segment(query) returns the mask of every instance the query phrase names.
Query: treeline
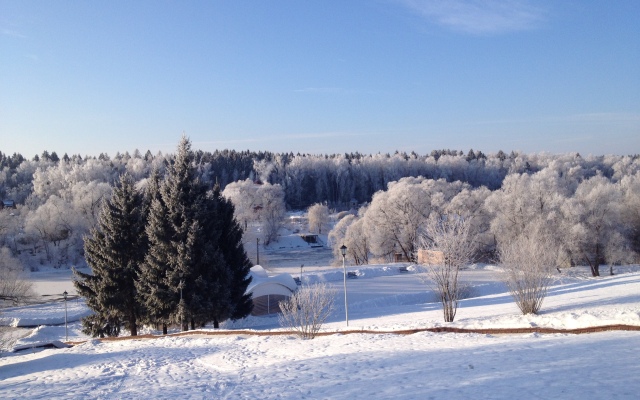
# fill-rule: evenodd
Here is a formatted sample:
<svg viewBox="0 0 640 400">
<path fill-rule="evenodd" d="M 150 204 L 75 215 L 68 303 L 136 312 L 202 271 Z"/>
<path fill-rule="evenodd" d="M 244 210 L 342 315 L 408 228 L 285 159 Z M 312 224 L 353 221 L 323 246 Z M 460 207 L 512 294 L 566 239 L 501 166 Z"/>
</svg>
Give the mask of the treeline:
<svg viewBox="0 0 640 400">
<path fill-rule="evenodd" d="M 357 153 L 322 155 L 221 150 L 213 152 L 195 151 L 193 161 L 197 178 L 210 188 L 217 184 L 222 192 L 231 182 L 248 181 L 267 183 L 282 188 L 286 207 L 290 209 L 304 209 L 313 204 L 323 203 L 337 210 L 371 202 L 375 193 L 387 190 L 390 183 L 413 177 L 445 182 L 463 184 L 471 190 L 494 192 L 504 187 L 505 179 L 510 176 L 531 176 L 544 170 L 551 171 L 557 176 L 562 186 L 574 190 L 581 182 L 597 176 L 617 185 L 624 177 L 637 175 L 640 165 L 639 156 L 582 156 L 576 153 L 556 155 L 543 153 L 529 154 L 517 152 L 485 154 L 480 151 L 436 150 L 427 155 L 402 152 L 391 154 L 363 154 Z M 96 224 L 100 203 L 111 196 L 112 188 L 126 172 L 139 188 L 147 184 L 151 171 L 157 170 L 162 176 L 175 159 L 173 154 L 136 152 L 119 153 L 112 157 L 104 153 L 96 157 L 59 155 L 53 150 L 28 160 L 19 154 L 7 155 L 0 151 L 0 198 L 16 201 L 17 209 L 0 211 L 0 247 L 7 247 L 29 267 L 37 268 L 39 264 L 78 265 L 84 263 L 83 238 Z"/>
<path fill-rule="evenodd" d="M 484 186 L 491 190 L 499 189 L 506 175 L 517 173 L 535 173 L 553 164 L 561 164 L 569 168 L 580 168 L 586 177 L 599 174 L 611 179 L 639 156 L 595 156 L 581 157 L 578 153 L 560 155 L 544 154 L 527 154 L 512 151 L 508 154 L 502 151 L 488 155 L 472 149 L 467 152 L 445 149 L 432 151 L 429 155 L 401 152 L 390 154 L 369 154 L 353 153 L 322 155 L 221 150 L 212 152 L 194 151 L 198 173 L 203 182 L 211 185 L 218 184 L 223 191 L 228 183 L 249 179 L 281 185 L 285 192 L 285 202 L 290 209 L 303 209 L 315 203 L 326 202 L 337 207 L 354 201 L 361 203 L 368 202 L 377 191 L 386 189 L 388 183 L 410 176 L 421 176 L 431 179 L 443 179 L 449 182 L 460 181 L 475 187 Z M 137 180 L 146 179 L 154 166 L 162 171 L 174 159 L 172 154 L 152 154 L 148 150 L 144 155 L 136 149 L 132 154 L 119 152 L 112 158 L 103 153 L 96 157 L 69 156 L 65 153 L 61 158 L 54 152 L 45 151 L 29 160 L 15 153 L 11 156 L 0 152 L 0 196 L 23 204 L 38 186 L 36 171 L 50 184 L 57 185 L 50 179 L 65 179 L 68 174 L 85 174 L 71 179 L 92 180 L 113 184 L 122 173 L 127 172 Z"/>
</svg>

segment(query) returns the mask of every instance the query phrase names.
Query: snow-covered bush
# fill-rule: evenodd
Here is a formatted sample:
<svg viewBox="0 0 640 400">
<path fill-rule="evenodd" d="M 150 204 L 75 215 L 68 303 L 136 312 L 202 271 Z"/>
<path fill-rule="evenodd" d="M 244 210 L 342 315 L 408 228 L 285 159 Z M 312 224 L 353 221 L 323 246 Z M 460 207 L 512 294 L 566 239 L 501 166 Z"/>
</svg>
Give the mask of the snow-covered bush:
<svg viewBox="0 0 640 400">
<path fill-rule="evenodd" d="M 319 331 L 327 317 L 331 314 L 334 305 L 335 291 L 324 284 L 314 284 L 314 285 L 302 287 L 287 300 L 280 302 L 280 308 L 282 313 L 279 317 L 279 321 L 282 326 L 295 330 L 300 338 L 305 339 L 313 339 Z"/>
<path fill-rule="evenodd" d="M 471 234 L 471 220 L 458 215 L 448 215 L 442 218 L 431 217 L 428 222 L 426 230 L 420 237 L 420 245 L 423 249 L 431 251 L 434 256 L 426 269 L 427 275 L 434 287 L 435 292 L 437 293 L 442 304 L 445 322 L 453 322 L 457 311 L 459 301 L 463 294 L 458 279 L 460 269 L 472 261 L 476 250 L 476 245 Z"/>
<path fill-rule="evenodd" d="M 558 247 L 552 237 L 543 235 L 538 232 L 533 232 L 528 235 L 522 235 L 510 241 L 500 244 L 499 248 L 500 264 L 504 269 L 504 280 L 515 302 L 523 314 L 537 314 L 547 293 L 548 286 L 552 283 L 552 272 L 555 268 L 555 264 L 558 258 Z"/>
</svg>

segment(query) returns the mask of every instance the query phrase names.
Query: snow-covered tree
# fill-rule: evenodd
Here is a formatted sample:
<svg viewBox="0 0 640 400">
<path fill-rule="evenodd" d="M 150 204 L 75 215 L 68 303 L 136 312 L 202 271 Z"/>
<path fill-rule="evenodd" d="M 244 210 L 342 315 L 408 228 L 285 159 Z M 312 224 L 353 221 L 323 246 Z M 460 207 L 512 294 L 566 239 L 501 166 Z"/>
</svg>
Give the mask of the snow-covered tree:
<svg viewBox="0 0 640 400">
<path fill-rule="evenodd" d="M 347 248 L 346 258 L 350 260 L 357 265 L 368 264 L 370 251 L 366 232 L 363 231 L 363 218 L 352 214 L 348 214 L 338 221 L 328 235 L 332 248 L 334 259 L 338 262 L 342 262 L 341 246 L 345 245 Z M 363 208 L 360 212 L 364 213 L 367 208 Z"/>
<path fill-rule="evenodd" d="M 246 227 L 251 223 L 259 219 L 258 208 L 262 206 L 260 199 L 258 196 L 258 189 L 259 185 L 255 183 L 252 180 L 248 179 L 247 180 L 234 182 L 228 184 L 222 193 L 222 195 L 233 203 L 235 211 L 235 218 Z"/>
<path fill-rule="evenodd" d="M 364 229 L 364 219 L 359 218 L 348 226 L 343 244 L 347 247 L 347 257 L 351 259 L 356 265 L 364 265 L 369 263 L 369 257 L 371 252 L 367 235 Z M 340 251 L 338 247 L 338 252 Z"/>
<path fill-rule="evenodd" d="M 461 297 L 461 289 L 458 279 L 460 269 L 474 260 L 476 245 L 471 234 L 471 220 L 458 215 L 453 214 L 442 217 L 436 216 L 430 217 L 425 230 L 421 232 L 419 240 L 421 249 L 439 253 L 438 260 L 425 267 L 429 278 L 433 284 L 442 304 L 445 322 L 453 322 L 457 311 L 459 301 Z"/>
<path fill-rule="evenodd" d="M 431 208 L 431 195 L 422 178 L 404 178 L 399 181 L 391 183 L 388 190 L 377 192 L 374 196 L 370 205 L 364 215 L 364 229 L 368 234 L 370 249 L 374 255 L 388 259 L 395 253 L 400 253 L 408 260 L 416 261 L 416 246 L 420 226 L 428 219 Z"/>
<path fill-rule="evenodd" d="M 55 195 L 51 195 L 46 202 L 33 211 L 29 212 L 26 218 L 25 229 L 25 233 L 37 236 L 45 250 L 47 262 L 54 262 L 54 249 L 60 242 L 69 238 L 77 225 L 77 215 L 74 213 L 71 205 L 63 199 Z"/>
<path fill-rule="evenodd" d="M 285 195 L 282 186 L 278 184 L 273 185 L 267 182 L 255 183 L 248 178 L 247 180 L 230 183 L 222 193 L 224 197 L 232 201 L 235 211 L 235 218 L 246 228 L 249 223 L 259 222 L 262 229 L 263 243 L 267 244 L 277 239 L 277 235 L 286 211 L 286 208 L 284 199 Z"/>
<path fill-rule="evenodd" d="M 621 204 L 622 195 L 619 186 L 611 182 L 603 176 L 596 176 L 580 183 L 573 197 L 563 205 L 562 209 L 565 219 L 565 241 L 573 259 L 578 263 L 583 262 L 590 266 L 591 272 L 594 277 L 600 276 L 599 267 L 608 261 L 607 254 L 613 254 L 626 245 L 624 236 L 620 234 L 615 234 L 623 229 L 620 218 Z"/>
<path fill-rule="evenodd" d="M 620 182 L 621 189 L 623 193 L 621 215 L 625 229 L 625 233 L 630 243 L 631 249 L 636 257 L 640 254 L 640 172 L 637 172 L 633 175 L 625 176 Z"/>
<path fill-rule="evenodd" d="M 559 176 L 555 170 L 544 170 L 533 175 L 525 174 L 513 174 L 504 179 L 502 188 L 489 195 L 485 202 L 485 207 L 492 216 L 491 231 L 495 236 L 498 244 L 510 241 L 514 238 L 527 233 L 534 229 L 543 229 L 546 234 L 554 236 L 559 240 L 562 235 L 558 228 L 562 222 L 561 205 L 566 202 L 567 189 L 561 183 Z"/>
<path fill-rule="evenodd" d="M 33 296 L 32 283 L 24 277 L 23 267 L 20 261 L 12 255 L 11 250 L 3 246 L 0 250 L 0 309 L 7 305 L 15 306 L 24 303 Z"/>
<path fill-rule="evenodd" d="M 323 204 L 316 203 L 308 208 L 307 212 L 309 229 L 310 232 L 315 233 L 321 234 L 323 230 L 327 228 L 329 224 L 329 210 L 327 206 Z"/>
<path fill-rule="evenodd" d="M 552 281 L 552 275 L 557 267 L 558 254 L 560 247 L 555 239 L 540 230 L 534 229 L 507 241 L 500 243 L 498 251 L 501 266 L 504 270 L 504 280 L 516 304 L 523 314 L 537 314 L 541 308 L 543 301 L 546 296 L 548 287 Z"/>
</svg>

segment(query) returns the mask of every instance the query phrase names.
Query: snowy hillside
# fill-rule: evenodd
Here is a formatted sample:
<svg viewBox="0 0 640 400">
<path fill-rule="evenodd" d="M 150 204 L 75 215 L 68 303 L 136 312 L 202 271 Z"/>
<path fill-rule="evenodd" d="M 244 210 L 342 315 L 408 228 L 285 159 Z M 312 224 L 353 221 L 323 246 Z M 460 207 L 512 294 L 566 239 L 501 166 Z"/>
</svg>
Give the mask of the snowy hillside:
<svg viewBox="0 0 640 400">
<path fill-rule="evenodd" d="M 640 371 L 637 355 L 640 350 L 640 331 L 613 331 L 581 335 L 532 333 L 504 335 L 437 333 L 424 332 L 410 335 L 360 333 L 340 334 L 345 331 L 341 270 L 327 268 L 323 271 L 303 272 L 303 281 L 325 281 L 338 290 L 336 309 L 323 331 L 334 333 L 305 342 L 292 335 L 268 335 L 281 331 L 275 317 L 256 317 L 225 327 L 227 335 L 217 336 L 194 335 L 186 337 L 172 336 L 141 340 L 99 341 L 83 337 L 78 322 L 69 323 L 69 341 L 87 340 L 82 344 L 66 349 L 29 349 L 0 357 L 0 398 L 235 398 L 332 399 L 377 398 L 410 399 L 439 398 L 637 398 L 640 386 L 635 378 Z M 395 264 L 348 269 L 358 273 L 358 278 L 348 280 L 350 329 L 385 331 L 444 326 L 473 329 L 486 328 L 548 327 L 562 329 L 622 324 L 640 327 L 640 267 L 617 268 L 617 275 L 589 279 L 587 269 L 573 268 L 558 276 L 545 301 L 540 316 L 521 316 L 500 282 L 494 266 L 475 266 L 463 272 L 462 279 L 472 287 L 471 297 L 462 302 L 454 323 L 444 324 L 440 307 L 415 270 L 402 274 Z M 6 310 L 2 322 L 18 325 L 64 322 L 64 303 L 55 302 L 44 305 Z M 47 325 L 21 331 L 26 335 L 16 345 L 27 345 L 65 339 L 64 325 Z M 68 303 L 68 320 L 75 320 L 84 313 L 81 300 Z M 233 333 L 232 328 L 250 329 L 249 333 Z"/>
</svg>

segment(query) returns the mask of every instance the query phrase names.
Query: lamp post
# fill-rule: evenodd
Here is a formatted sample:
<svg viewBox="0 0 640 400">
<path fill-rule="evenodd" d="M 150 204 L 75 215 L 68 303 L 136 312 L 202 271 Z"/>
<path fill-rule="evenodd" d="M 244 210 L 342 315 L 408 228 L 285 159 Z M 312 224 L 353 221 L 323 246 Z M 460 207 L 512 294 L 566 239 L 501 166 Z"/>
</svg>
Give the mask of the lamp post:
<svg viewBox="0 0 640 400">
<path fill-rule="evenodd" d="M 64 302 L 65 308 L 65 341 L 68 341 L 68 337 L 67 320 L 67 298 L 68 294 L 66 290 L 63 293 Z"/>
<path fill-rule="evenodd" d="M 340 248 L 341 253 L 343 258 L 344 286 L 345 309 L 346 325 L 348 328 L 348 311 L 347 290 L 347 283 L 346 285 L 347 276 L 345 262 L 347 247 L 343 244 Z"/>
<path fill-rule="evenodd" d="M 258 238 L 256 238 L 256 256 L 257 254 L 256 263 L 258 265 L 260 265 L 259 256 L 259 243 L 260 239 Z"/>
<path fill-rule="evenodd" d="M 181 330 L 184 330 L 184 314 L 183 293 L 184 281 L 183 279 L 184 273 L 180 271 L 179 275 L 180 279 L 179 285 L 180 293 L 180 303 L 179 303 L 181 323 Z"/>
</svg>

